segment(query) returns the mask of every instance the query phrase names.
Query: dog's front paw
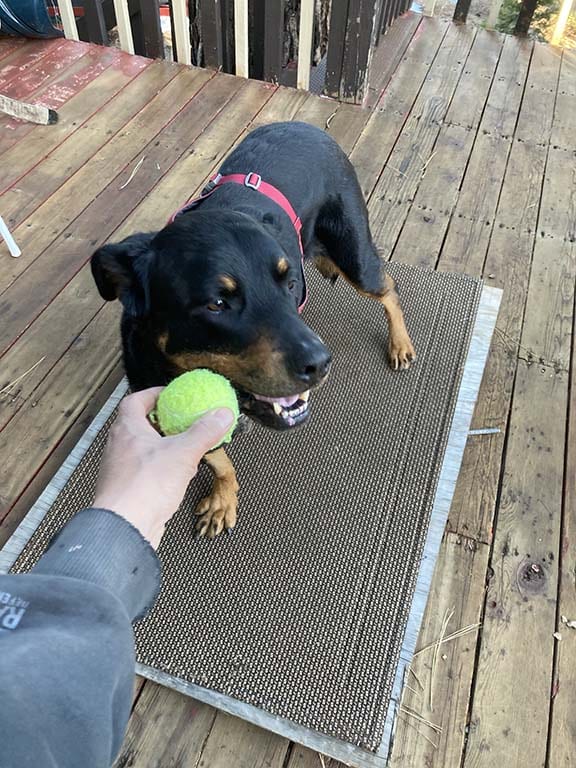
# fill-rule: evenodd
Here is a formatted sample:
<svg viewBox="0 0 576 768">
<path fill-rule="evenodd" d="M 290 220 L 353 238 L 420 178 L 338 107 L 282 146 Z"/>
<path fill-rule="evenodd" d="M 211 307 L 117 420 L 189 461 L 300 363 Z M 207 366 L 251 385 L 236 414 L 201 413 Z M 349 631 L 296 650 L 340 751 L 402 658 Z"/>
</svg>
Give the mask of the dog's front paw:
<svg viewBox="0 0 576 768">
<path fill-rule="evenodd" d="M 409 368 L 412 362 L 416 359 L 416 355 L 414 347 L 407 332 L 391 334 L 389 344 L 389 359 L 390 365 L 395 371 L 401 368 L 405 369 Z"/>
<path fill-rule="evenodd" d="M 206 497 L 199 502 L 195 512 L 198 518 L 195 528 L 199 535 L 212 539 L 218 535 L 224 530 L 234 529 L 237 517 L 237 491 L 232 484 L 216 482 L 211 495 Z"/>
</svg>

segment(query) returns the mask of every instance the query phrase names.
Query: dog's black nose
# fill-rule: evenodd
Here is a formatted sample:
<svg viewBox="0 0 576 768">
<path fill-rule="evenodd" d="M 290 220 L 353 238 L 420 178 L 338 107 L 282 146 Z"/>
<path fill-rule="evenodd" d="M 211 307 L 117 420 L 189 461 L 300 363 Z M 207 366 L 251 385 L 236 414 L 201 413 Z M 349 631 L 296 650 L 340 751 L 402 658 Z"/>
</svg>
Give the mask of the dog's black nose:
<svg viewBox="0 0 576 768">
<path fill-rule="evenodd" d="M 302 342 L 301 344 L 298 357 L 298 361 L 295 367 L 295 374 L 298 379 L 308 386 L 312 386 L 320 382 L 329 372 L 332 357 L 330 351 L 318 340 Z"/>
</svg>

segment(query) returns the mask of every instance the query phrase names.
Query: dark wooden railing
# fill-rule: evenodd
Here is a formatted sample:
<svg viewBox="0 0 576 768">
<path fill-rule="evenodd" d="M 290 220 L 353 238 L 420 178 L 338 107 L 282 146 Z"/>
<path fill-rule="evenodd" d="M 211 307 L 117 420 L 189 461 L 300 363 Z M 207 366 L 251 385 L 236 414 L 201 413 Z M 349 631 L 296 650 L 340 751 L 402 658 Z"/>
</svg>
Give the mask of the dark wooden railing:
<svg viewBox="0 0 576 768">
<path fill-rule="evenodd" d="M 283 83 L 309 89 L 311 73 L 320 81 L 320 90 L 329 96 L 357 103 L 361 102 L 367 87 L 368 70 L 373 52 L 383 34 L 398 16 L 408 9 L 411 0 L 322 0 L 320 7 L 329 14 L 326 39 L 322 39 L 315 0 L 172 0 L 170 6 L 173 44 L 177 61 L 205 66 L 242 76 Z M 109 30 L 117 25 L 121 47 L 127 51 L 153 57 L 164 57 L 158 0 L 83 0 L 84 14 L 76 25 L 71 0 L 57 0 L 66 36 L 106 44 Z M 297 30 L 288 60 L 285 53 L 286 19 L 288 11 L 298 19 Z"/>
</svg>

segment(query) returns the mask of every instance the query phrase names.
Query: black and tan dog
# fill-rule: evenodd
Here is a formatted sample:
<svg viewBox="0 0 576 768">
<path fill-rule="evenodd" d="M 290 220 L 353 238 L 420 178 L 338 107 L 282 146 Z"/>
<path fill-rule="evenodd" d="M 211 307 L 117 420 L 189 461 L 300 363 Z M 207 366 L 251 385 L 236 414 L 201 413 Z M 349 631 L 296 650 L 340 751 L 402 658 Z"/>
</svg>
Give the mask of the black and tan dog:
<svg viewBox="0 0 576 768">
<path fill-rule="evenodd" d="M 407 368 L 415 356 L 392 279 L 386 276 L 370 234 L 366 207 L 353 167 L 339 146 L 325 132 L 304 123 L 276 123 L 253 131 L 225 161 L 219 175 L 205 189 L 201 198 L 186 206 L 159 233 L 135 234 L 120 243 L 102 246 L 92 257 L 93 276 L 104 300 L 120 299 L 123 305 L 122 334 L 126 373 L 133 390 L 165 384 L 182 372 L 201 367 L 211 369 L 229 378 L 237 390 L 242 412 L 271 428 L 286 429 L 304 423 L 310 412 L 310 391 L 324 380 L 330 368 L 331 353 L 299 315 L 306 298 L 302 257 L 313 257 L 320 272 L 331 280 L 341 275 L 363 295 L 382 303 L 389 322 L 388 350 L 392 368 Z M 234 469 L 223 448 L 204 457 L 215 475 L 212 494 L 199 504 L 197 530 L 210 538 L 235 525 L 238 487 Z"/>
</svg>

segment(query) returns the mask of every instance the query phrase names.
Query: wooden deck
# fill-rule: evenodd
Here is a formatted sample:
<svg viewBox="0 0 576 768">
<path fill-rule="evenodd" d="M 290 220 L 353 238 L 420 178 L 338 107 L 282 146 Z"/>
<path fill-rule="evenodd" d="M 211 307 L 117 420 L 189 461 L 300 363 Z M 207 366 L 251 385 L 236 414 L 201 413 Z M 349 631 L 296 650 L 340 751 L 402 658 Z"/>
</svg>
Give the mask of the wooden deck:
<svg viewBox="0 0 576 768">
<path fill-rule="evenodd" d="M 482 623 L 442 648 L 431 684 L 431 653 L 420 654 L 413 668 L 424 690 L 413 680 L 404 703 L 443 729 L 440 735 L 402 713 L 390 764 L 396 768 L 564 767 L 576 765 L 576 631 L 561 621 L 576 619 L 576 354 L 573 343 L 576 259 L 576 55 L 470 27 L 407 16 L 398 23 L 377 54 L 383 69 L 373 72 L 368 111 L 275 86 L 128 56 L 115 50 L 62 41 L 0 41 L 0 91 L 16 98 L 39 99 L 61 113 L 55 126 L 36 127 L 0 117 L 0 211 L 24 251 L 14 260 L 0 243 L 0 546 L 5 541 L 120 379 L 118 306 L 102 303 L 93 286 L 87 262 L 96 245 L 136 231 L 161 227 L 170 213 L 195 191 L 247 129 L 278 119 L 304 119 L 328 129 L 351 156 L 369 204 L 374 236 L 385 257 L 437 269 L 482 274 L 489 284 L 504 288 L 504 301 L 473 425 L 475 429 L 496 428 L 496 433 L 470 436 L 420 639 L 421 647 L 439 638 L 444 617 L 453 610 L 447 633 Z M 129 732 L 117 766 L 167 766 L 321 768 L 318 755 L 154 684 L 140 682 Z"/>
</svg>

